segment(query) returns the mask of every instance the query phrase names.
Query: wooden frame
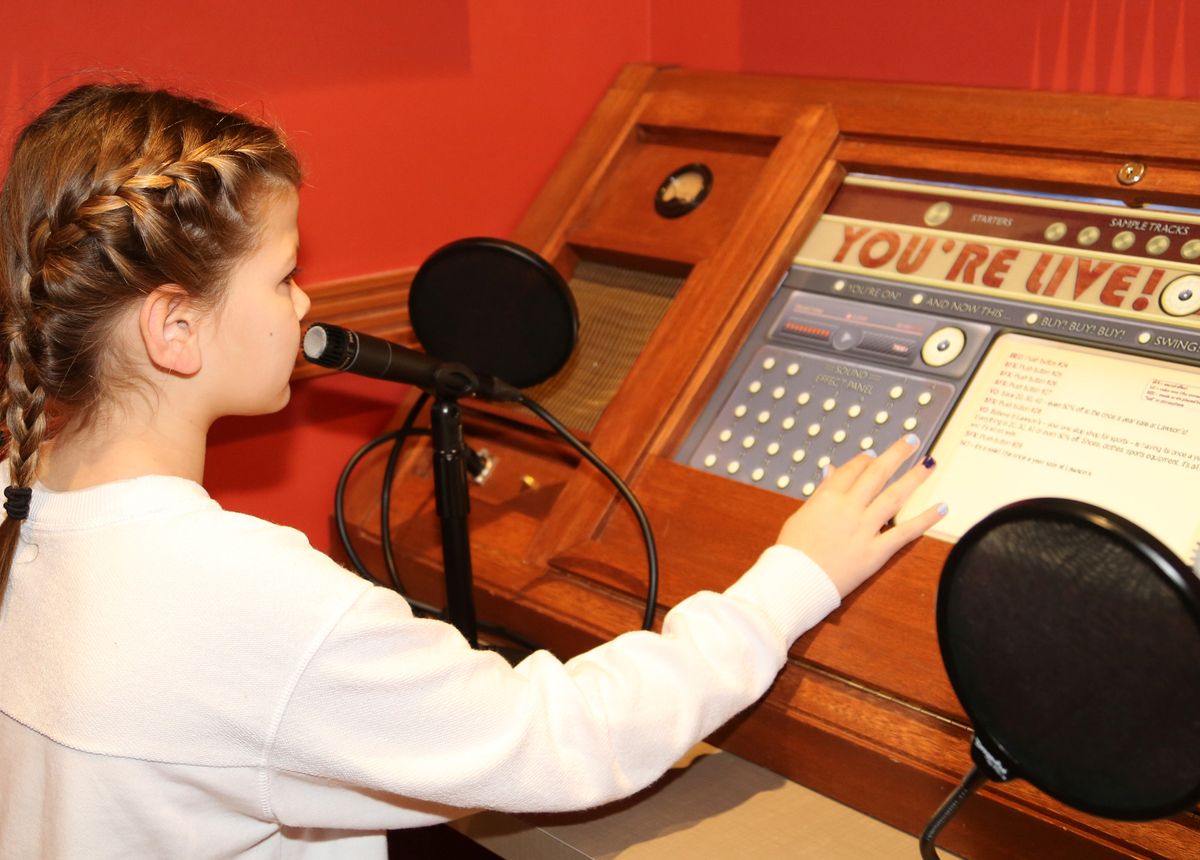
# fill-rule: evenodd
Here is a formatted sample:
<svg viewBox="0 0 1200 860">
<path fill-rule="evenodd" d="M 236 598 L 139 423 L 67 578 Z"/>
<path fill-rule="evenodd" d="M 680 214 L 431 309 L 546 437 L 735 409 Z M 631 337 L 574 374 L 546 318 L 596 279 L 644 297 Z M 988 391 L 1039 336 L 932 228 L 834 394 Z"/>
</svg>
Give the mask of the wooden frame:
<svg viewBox="0 0 1200 860">
<path fill-rule="evenodd" d="M 368 333 L 410 346 L 416 345 L 408 318 L 407 297 L 416 269 L 406 269 L 303 286 L 313 303 L 305 320 L 325 322 Z M 331 372 L 308 362 L 302 356 L 298 356 L 292 379 L 301 380 Z"/>
<path fill-rule="evenodd" d="M 632 484 L 657 528 L 663 569 L 659 606 L 668 607 L 699 588 L 722 589 L 770 542 L 793 501 L 680 466 L 673 455 L 811 226 L 848 170 L 1200 206 L 1200 104 L 1179 102 L 730 75 L 632 66 L 623 71 L 513 236 L 557 263 L 568 275 L 578 258 L 619 259 L 688 273 L 682 289 L 590 437 L 591 447 Z M 719 734 L 717 743 L 915 834 L 968 767 L 969 727 L 941 668 L 933 620 L 935 585 L 949 545 L 922 538 L 794 647 L 789 664 L 765 699 Z M 479 614 L 569 655 L 639 624 L 644 554 L 633 519 L 595 472 L 525 417 L 486 407 L 472 412 L 467 435 L 498 456 L 497 473 L 473 494 L 472 532 Z M 984 788 L 942 837 L 947 848 L 971 857 L 1088 856 L 1186 857 L 1200 853 L 1200 822 L 1193 812 L 1151 824 L 1115 822 L 1084 816 L 1019 782 Z M 439 547 L 425 452 L 417 447 L 404 459 L 390 525 L 407 585 L 418 598 L 441 603 Z M 639 195 L 680 159 L 721 161 L 736 187 L 704 204 L 710 213 L 670 232 L 640 209 Z M 378 460 L 351 485 L 348 507 L 362 548 L 379 546 Z M 1131 188 L 1117 182 L 1117 169 L 1132 159 L 1148 165 L 1144 180 Z"/>
</svg>

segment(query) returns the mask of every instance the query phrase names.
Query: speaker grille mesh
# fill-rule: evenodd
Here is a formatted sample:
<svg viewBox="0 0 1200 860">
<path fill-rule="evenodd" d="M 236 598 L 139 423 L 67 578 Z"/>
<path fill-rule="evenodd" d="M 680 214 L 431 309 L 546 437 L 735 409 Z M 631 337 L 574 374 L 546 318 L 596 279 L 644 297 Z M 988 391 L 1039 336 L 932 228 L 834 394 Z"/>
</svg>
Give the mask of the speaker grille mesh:
<svg viewBox="0 0 1200 860">
<path fill-rule="evenodd" d="M 1200 782 L 1200 628 L 1180 592 L 1134 548 L 1090 523 L 1027 519 L 999 525 L 970 546 L 942 587 L 939 635 L 954 688 L 981 737 L 996 742 L 1026 779 L 1058 798 L 1086 810 L 1121 818 L 1145 818 L 1194 795 Z"/>
<path fill-rule="evenodd" d="M 674 298 L 685 279 L 588 261 L 578 263 L 570 283 L 580 318 L 578 343 L 572 356 L 562 370 L 548 381 L 526 391 L 569 427 L 585 433 L 591 432 Z"/>
</svg>

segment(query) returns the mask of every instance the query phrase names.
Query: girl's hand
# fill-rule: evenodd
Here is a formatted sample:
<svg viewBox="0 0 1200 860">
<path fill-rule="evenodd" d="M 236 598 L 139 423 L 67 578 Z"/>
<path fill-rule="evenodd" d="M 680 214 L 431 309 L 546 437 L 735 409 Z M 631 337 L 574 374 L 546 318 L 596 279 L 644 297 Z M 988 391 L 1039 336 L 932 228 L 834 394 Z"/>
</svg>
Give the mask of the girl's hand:
<svg viewBox="0 0 1200 860">
<path fill-rule="evenodd" d="M 932 507 L 912 519 L 881 531 L 934 468 L 932 457 L 916 465 L 891 485 L 884 487 L 902 463 L 910 457 L 920 442 L 911 434 L 899 440 L 877 457 L 863 453 L 836 469 L 831 467 L 814 495 L 784 523 L 777 541 L 802 550 L 825 571 L 843 598 L 873 574 L 902 547 L 923 533 L 946 514 L 945 504 Z"/>
</svg>

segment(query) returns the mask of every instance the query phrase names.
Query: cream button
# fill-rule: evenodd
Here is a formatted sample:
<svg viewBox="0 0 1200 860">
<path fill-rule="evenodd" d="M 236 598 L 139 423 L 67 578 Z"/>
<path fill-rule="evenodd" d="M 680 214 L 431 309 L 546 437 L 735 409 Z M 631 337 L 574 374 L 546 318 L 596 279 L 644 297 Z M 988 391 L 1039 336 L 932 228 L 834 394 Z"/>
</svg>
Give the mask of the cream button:
<svg viewBox="0 0 1200 860">
<path fill-rule="evenodd" d="M 769 370 L 773 369 L 776 364 L 776 358 L 769 356 L 764 359 L 761 366 L 765 370 Z"/>
<path fill-rule="evenodd" d="M 782 428 L 786 431 L 790 430 L 794 427 L 796 422 L 794 417 L 790 416 L 786 416 L 781 423 Z"/>
<path fill-rule="evenodd" d="M 762 387 L 762 383 L 758 380 L 753 380 L 748 387 L 749 392 L 752 394 L 756 394 L 760 391 Z"/>
<path fill-rule="evenodd" d="M 858 417 L 862 413 L 862 408 L 860 404 L 852 404 L 847 411 L 848 416 L 853 419 Z"/>
<path fill-rule="evenodd" d="M 760 481 L 764 477 L 765 473 L 764 469 L 760 467 L 756 467 L 751 473 L 751 479 L 756 482 Z"/>
<path fill-rule="evenodd" d="M 806 496 L 810 496 L 815 491 L 816 487 L 814 483 L 810 481 L 805 483 L 802 488 L 802 493 Z"/>
<path fill-rule="evenodd" d="M 874 422 L 878 425 L 884 425 L 889 419 L 889 413 L 884 410 L 880 410 L 874 417 Z"/>
<path fill-rule="evenodd" d="M 787 475 L 783 475 L 778 478 L 776 482 L 776 486 L 780 489 L 785 489 L 789 486 L 790 482 L 790 477 Z"/>
<path fill-rule="evenodd" d="M 749 449 L 753 447 L 756 441 L 754 436 L 750 435 L 744 437 L 741 444 L 744 449 Z"/>
<path fill-rule="evenodd" d="M 889 397 L 894 400 L 900 398 L 903 394 L 903 386 L 897 385 L 891 388 L 889 392 Z"/>
<path fill-rule="evenodd" d="M 874 443 L 873 437 L 867 436 L 860 441 L 859 448 L 864 451 L 871 449 L 873 447 Z"/>
<path fill-rule="evenodd" d="M 814 437 L 820 434 L 821 426 L 819 423 L 812 423 L 807 427 L 807 432 L 810 437 Z"/>
<path fill-rule="evenodd" d="M 744 416 L 747 412 L 747 408 L 745 405 L 739 404 L 734 410 L 735 417 L 740 418 Z"/>
<path fill-rule="evenodd" d="M 705 457 L 703 462 L 705 466 L 710 468 L 716 464 L 717 460 L 717 456 L 711 453 Z"/>
<path fill-rule="evenodd" d="M 1068 229 L 1066 224 L 1062 222 L 1053 222 L 1045 228 L 1044 236 L 1047 241 L 1056 242 L 1062 239 L 1066 234 Z"/>
<path fill-rule="evenodd" d="M 1095 226 L 1087 226 L 1080 230 L 1077 236 L 1077 241 L 1079 245 L 1086 247 L 1093 245 L 1097 242 L 1102 232 Z"/>
<path fill-rule="evenodd" d="M 1184 259 L 1193 260 L 1200 256 L 1200 239 L 1191 239 L 1182 246 L 1180 253 Z"/>
<path fill-rule="evenodd" d="M 806 451 L 803 449 L 796 449 L 791 456 L 792 461 L 796 463 L 800 463 L 805 459 L 806 455 Z"/>
<path fill-rule="evenodd" d="M 822 405 L 822 409 L 826 412 L 830 412 L 835 408 L 837 404 L 835 398 L 828 398 L 823 401 Z"/>
<path fill-rule="evenodd" d="M 1118 251 L 1125 251 L 1132 247 L 1136 240 L 1134 232 L 1126 230 L 1115 235 L 1112 240 L 1112 247 Z"/>
<path fill-rule="evenodd" d="M 740 463 L 736 460 L 728 463 L 726 470 L 730 475 L 734 475 L 739 471 L 740 467 Z"/>
<path fill-rule="evenodd" d="M 731 439 L 732 435 L 732 431 L 728 429 L 723 429 L 720 433 L 718 437 L 721 442 L 727 442 Z"/>
<path fill-rule="evenodd" d="M 1160 256 L 1168 250 L 1170 246 L 1170 239 L 1166 236 L 1158 235 L 1149 239 L 1146 245 L 1146 252 L 1154 256 Z"/>
<path fill-rule="evenodd" d="M 817 466 L 819 469 L 823 469 L 830 465 L 832 459 L 828 456 L 823 456 L 817 460 Z"/>
<path fill-rule="evenodd" d="M 767 446 L 766 451 L 769 456 L 773 456 L 777 454 L 780 449 L 780 445 L 776 442 L 772 442 Z"/>
<path fill-rule="evenodd" d="M 801 366 L 797 363 L 793 362 L 788 365 L 786 369 L 787 376 L 794 376 L 799 370 Z"/>
<path fill-rule="evenodd" d="M 786 389 L 782 386 L 777 386 L 772 390 L 771 395 L 773 399 L 778 400 L 782 399 L 786 393 Z"/>
<path fill-rule="evenodd" d="M 771 416 L 769 411 L 763 410 L 758 413 L 757 418 L 758 423 L 764 424 L 770 421 Z"/>
<path fill-rule="evenodd" d="M 920 393 L 917 399 L 918 404 L 922 406 L 928 405 L 932 400 L 932 393 L 927 391 Z"/>
<path fill-rule="evenodd" d="M 910 417 L 905 419 L 902 426 L 906 430 L 910 431 L 916 428 L 918 423 L 916 417 Z"/>
<path fill-rule="evenodd" d="M 840 443 L 844 441 L 847 435 L 845 430 L 841 429 L 835 431 L 832 438 L 835 443 Z"/>
<path fill-rule="evenodd" d="M 927 226 L 934 227 L 940 226 L 946 222 L 952 214 L 953 208 L 948 202 L 942 201 L 932 204 L 926 211 L 924 215 L 924 221 Z"/>
<path fill-rule="evenodd" d="M 797 396 L 796 401 L 798 405 L 803 406 L 807 404 L 811 400 L 811 395 L 807 392 L 802 392 Z"/>
</svg>

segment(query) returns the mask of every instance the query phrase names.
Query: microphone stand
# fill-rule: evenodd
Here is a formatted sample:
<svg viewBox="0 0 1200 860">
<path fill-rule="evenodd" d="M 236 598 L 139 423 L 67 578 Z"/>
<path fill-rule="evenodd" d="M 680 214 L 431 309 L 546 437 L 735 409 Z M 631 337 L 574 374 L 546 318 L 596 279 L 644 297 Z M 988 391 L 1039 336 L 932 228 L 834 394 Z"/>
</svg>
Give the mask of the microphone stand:
<svg viewBox="0 0 1200 860">
<path fill-rule="evenodd" d="M 477 390 L 478 382 L 473 373 L 461 365 L 447 365 L 435 373 L 434 400 L 431 410 L 431 431 L 436 509 L 440 520 L 448 619 L 475 648 L 478 644 L 475 609 L 473 597 L 473 577 L 468 525 L 467 520 L 470 508 L 468 477 L 466 463 L 467 447 L 464 441 L 458 398 Z"/>
</svg>

